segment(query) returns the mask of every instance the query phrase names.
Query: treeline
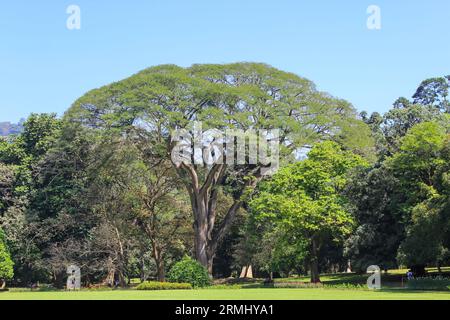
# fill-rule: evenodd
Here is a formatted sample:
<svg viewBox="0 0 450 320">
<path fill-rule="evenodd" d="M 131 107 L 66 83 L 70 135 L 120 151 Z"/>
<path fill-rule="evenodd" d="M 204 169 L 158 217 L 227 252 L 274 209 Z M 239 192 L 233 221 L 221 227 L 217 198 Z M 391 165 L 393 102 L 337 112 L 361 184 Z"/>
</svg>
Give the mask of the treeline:
<svg viewBox="0 0 450 320">
<path fill-rule="evenodd" d="M 195 65 L 187 69 L 169 65 L 150 68 L 122 81 L 91 91 L 74 103 L 61 120 L 52 114 L 32 114 L 23 125 L 23 133 L 0 139 L 0 249 L 0 279 L 8 279 L 17 286 L 41 282 L 63 287 L 68 264 L 80 265 L 85 285 L 118 282 L 125 287 L 132 278 L 163 280 L 173 264 L 187 255 L 194 257 L 215 277 L 227 277 L 239 273 L 242 267 L 252 265 L 258 275 L 267 276 L 311 273 L 312 282 L 320 281 L 319 272 L 346 271 L 349 259 L 354 271 L 362 271 L 373 263 L 390 269 L 403 264 L 421 271 L 428 265 L 438 266 L 450 263 L 450 202 L 449 77 L 425 80 L 411 100 L 400 98 L 386 115 L 358 113 L 349 103 L 318 91 L 310 81 L 262 64 L 241 63 L 229 65 Z M 209 166 L 172 163 L 173 129 L 188 128 L 191 121 L 201 121 L 205 129 L 280 129 L 282 168 L 272 178 L 263 177 L 261 165 L 213 164 Z M 309 156 L 299 162 L 299 156 L 307 151 Z"/>
</svg>

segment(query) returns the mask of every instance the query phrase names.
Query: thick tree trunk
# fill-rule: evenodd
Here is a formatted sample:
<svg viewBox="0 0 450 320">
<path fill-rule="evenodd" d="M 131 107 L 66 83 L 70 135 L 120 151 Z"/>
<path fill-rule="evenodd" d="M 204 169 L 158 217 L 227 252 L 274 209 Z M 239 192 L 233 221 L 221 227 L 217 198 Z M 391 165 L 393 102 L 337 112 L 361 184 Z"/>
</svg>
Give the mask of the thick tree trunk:
<svg viewBox="0 0 450 320">
<path fill-rule="evenodd" d="M 195 234 L 195 256 L 197 261 L 204 266 L 208 268 L 212 257 L 208 257 L 208 245 L 209 247 L 208 238 L 208 230 L 206 214 L 200 209 L 194 210 L 196 219 L 194 228 Z"/>
<path fill-rule="evenodd" d="M 66 283 L 66 281 L 65 281 L 67 278 L 66 272 L 62 271 L 55 271 L 53 274 L 53 284 L 56 288 L 61 289 L 63 289 Z"/>
<path fill-rule="evenodd" d="M 411 270 L 413 273 L 414 277 L 422 277 L 426 276 L 426 266 L 424 265 L 413 265 L 412 267 L 411 265 Z"/>
<path fill-rule="evenodd" d="M 228 210 L 220 224 L 215 229 L 216 223 L 216 210 L 219 190 L 219 186 L 223 184 L 226 169 L 226 165 L 222 164 L 215 164 L 209 171 L 202 185 L 194 165 L 183 163 L 176 167 L 181 177 L 182 177 L 189 194 L 194 217 L 194 224 L 195 238 L 194 243 L 196 260 L 206 268 L 211 276 L 213 271 L 213 263 L 218 245 L 228 231 L 233 221 L 236 214 L 243 202 L 241 197 L 248 187 L 254 188 L 261 177 L 258 172 L 254 172 L 250 175 L 256 179 L 248 179 L 240 194 L 235 197 L 233 204 Z"/>
<path fill-rule="evenodd" d="M 127 287 L 127 283 L 125 275 L 123 271 L 119 271 L 118 274 L 118 276 L 119 286 L 123 288 Z"/>
<path fill-rule="evenodd" d="M 157 277 L 158 281 L 161 282 L 165 282 L 165 268 L 164 259 L 162 251 L 158 245 L 157 246 L 156 241 L 152 240 L 153 257 L 156 265 Z"/>
<path fill-rule="evenodd" d="M 209 257 L 208 259 L 208 263 L 207 267 L 208 273 L 212 278 L 213 274 L 213 264 L 215 256 L 215 254 L 213 257 Z"/>
<path fill-rule="evenodd" d="M 166 281 L 165 274 L 165 269 L 163 264 L 157 266 L 157 278 L 159 282 L 164 282 Z"/>
<path fill-rule="evenodd" d="M 311 273 L 311 283 L 320 283 L 319 262 L 319 255 L 320 245 L 319 241 L 316 236 L 313 236 L 311 246 L 311 259 L 310 263 Z"/>
<path fill-rule="evenodd" d="M 158 258 L 160 259 L 155 259 L 157 272 L 157 278 L 159 282 L 164 282 L 166 281 L 165 276 L 165 269 L 164 262 L 162 258 Z"/>
<path fill-rule="evenodd" d="M 202 205 L 194 207 L 194 213 L 196 220 L 194 224 L 195 238 L 195 254 L 196 260 L 206 268 L 212 277 L 213 271 L 213 264 L 217 248 L 220 242 L 223 238 L 231 225 L 234 218 L 241 205 L 241 201 L 236 201 L 232 207 L 228 210 L 227 214 L 213 235 L 215 224 L 216 213 L 215 209 L 217 202 L 216 196 L 208 199 L 208 210 Z"/>
</svg>

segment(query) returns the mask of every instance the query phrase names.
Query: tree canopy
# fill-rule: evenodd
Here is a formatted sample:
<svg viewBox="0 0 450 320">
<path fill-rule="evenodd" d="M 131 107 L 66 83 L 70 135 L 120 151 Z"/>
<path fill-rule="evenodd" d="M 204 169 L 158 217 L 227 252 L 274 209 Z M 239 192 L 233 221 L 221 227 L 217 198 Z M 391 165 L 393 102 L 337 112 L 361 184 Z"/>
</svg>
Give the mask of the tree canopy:
<svg viewBox="0 0 450 320">
<path fill-rule="evenodd" d="M 360 120 L 351 104 L 316 90 L 313 83 L 296 75 L 278 70 L 267 65 L 251 63 L 239 63 L 226 65 L 195 65 L 189 68 L 165 65 L 147 69 L 127 79 L 90 92 L 78 100 L 66 115 L 66 119 L 88 127 L 119 131 L 153 145 L 159 157 L 167 159 L 174 147 L 172 134 L 174 130 L 184 128 L 189 130 L 192 121 L 201 121 L 204 129 L 220 129 L 263 130 L 280 129 L 281 155 L 292 159 L 295 152 L 318 141 L 333 140 L 362 154 L 369 154 L 371 150 L 371 139 L 368 127 Z M 190 197 L 194 219 L 196 258 L 211 271 L 217 247 L 228 231 L 236 214 L 248 195 L 263 177 L 260 165 L 215 164 L 209 167 L 183 163 L 175 167 L 183 182 Z M 220 190 L 230 183 L 234 186 L 230 196 L 233 200 L 224 217 L 217 225 L 217 197 Z"/>
</svg>

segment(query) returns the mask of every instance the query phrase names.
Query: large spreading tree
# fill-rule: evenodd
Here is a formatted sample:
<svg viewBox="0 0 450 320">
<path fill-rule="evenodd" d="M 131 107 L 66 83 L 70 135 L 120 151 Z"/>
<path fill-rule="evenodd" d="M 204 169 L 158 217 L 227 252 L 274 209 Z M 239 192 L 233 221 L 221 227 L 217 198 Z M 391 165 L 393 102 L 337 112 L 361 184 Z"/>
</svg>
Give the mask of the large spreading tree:
<svg viewBox="0 0 450 320">
<path fill-rule="evenodd" d="M 264 64 L 246 63 L 223 65 L 195 65 L 189 68 L 167 65 L 150 68 L 122 81 L 92 91 L 76 101 L 65 117 L 68 121 L 92 128 L 117 131 L 136 141 L 144 141 L 153 147 L 147 156 L 168 160 L 175 146 L 172 133 L 177 129 L 189 129 L 193 121 L 202 121 L 203 130 L 214 129 L 267 130 L 280 129 L 281 159 L 290 160 L 301 148 L 322 140 L 331 139 L 361 153 L 369 152 L 370 139 L 367 127 L 358 117 L 351 104 L 316 90 L 313 83 L 294 74 L 281 71 Z M 212 272 L 212 265 L 218 245 L 228 231 L 235 216 L 263 176 L 260 165 L 239 165 L 227 161 L 207 166 L 187 162 L 174 164 L 174 168 L 180 177 L 189 195 L 194 219 L 195 243 L 195 255 L 198 261 Z M 218 217 L 217 202 L 221 190 L 233 199 L 223 216 Z"/>
</svg>

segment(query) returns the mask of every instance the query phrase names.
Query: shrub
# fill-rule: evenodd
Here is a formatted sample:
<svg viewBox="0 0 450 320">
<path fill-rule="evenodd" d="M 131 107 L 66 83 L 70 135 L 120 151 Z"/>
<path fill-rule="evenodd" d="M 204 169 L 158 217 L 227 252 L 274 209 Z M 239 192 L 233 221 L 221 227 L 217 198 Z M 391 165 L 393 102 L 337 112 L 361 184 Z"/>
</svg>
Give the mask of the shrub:
<svg viewBox="0 0 450 320">
<path fill-rule="evenodd" d="M 438 277 L 424 277 L 422 278 L 416 278 L 409 280 L 408 281 L 406 286 L 408 289 L 417 290 L 449 290 L 450 286 L 450 278 Z"/>
<path fill-rule="evenodd" d="M 191 284 L 193 288 L 194 287 L 204 287 L 210 285 L 210 279 L 207 270 L 201 264 L 194 260 L 186 256 L 184 259 L 178 262 L 173 266 L 168 275 L 168 279 L 170 282 L 187 283 Z"/>
<path fill-rule="evenodd" d="M 179 283 L 159 282 L 143 282 L 136 287 L 137 290 L 188 290 L 192 289 L 192 285 L 189 283 Z"/>
</svg>

